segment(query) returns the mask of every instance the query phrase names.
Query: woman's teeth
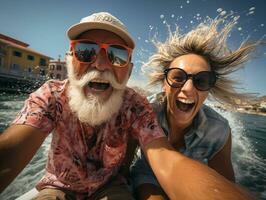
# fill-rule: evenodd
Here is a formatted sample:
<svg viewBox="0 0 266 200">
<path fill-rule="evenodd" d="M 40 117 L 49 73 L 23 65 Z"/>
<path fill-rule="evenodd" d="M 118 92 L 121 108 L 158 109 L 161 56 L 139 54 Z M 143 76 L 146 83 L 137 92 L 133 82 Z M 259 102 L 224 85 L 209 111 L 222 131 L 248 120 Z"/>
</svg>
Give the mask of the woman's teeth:
<svg viewBox="0 0 266 200">
<path fill-rule="evenodd" d="M 184 112 L 188 112 L 189 111 L 194 107 L 195 103 L 193 100 L 185 99 L 178 99 L 180 100 L 176 100 L 176 104 L 177 108 Z"/>
<path fill-rule="evenodd" d="M 177 100 L 183 103 L 189 104 L 193 104 L 194 102 L 194 100 L 186 99 L 179 99 Z"/>
</svg>

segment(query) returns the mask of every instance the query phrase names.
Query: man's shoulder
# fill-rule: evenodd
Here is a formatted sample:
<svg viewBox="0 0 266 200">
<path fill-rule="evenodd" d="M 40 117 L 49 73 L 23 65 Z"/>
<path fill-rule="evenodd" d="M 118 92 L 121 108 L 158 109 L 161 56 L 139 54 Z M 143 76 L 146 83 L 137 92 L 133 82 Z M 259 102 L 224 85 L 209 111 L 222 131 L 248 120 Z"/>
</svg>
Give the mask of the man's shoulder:
<svg viewBox="0 0 266 200">
<path fill-rule="evenodd" d="M 65 87 L 68 82 L 68 79 L 63 80 L 59 80 L 51 79 L 47 81 L 42 85 L 50 86 L 48 87 L 53 88 L 60 88 Z"/>
<path fill-rule="evenodd" d="M 65 90 L 67 83 L 68 85 L 68 81 L 67 79 L 60 81 L 62 80 L 55 80 L 51 79 L 47 81 L 36 91 L 36 93 L 43 92 L 47 92 L 52 93 L 57 92 L 61 92 Z"/>
<path fill-rule="evenodd" d="M 152 109 L 151 106 L 148 101 L 146 97 L 146 96 L 143 95 L 138 93 L 138 92 L 131 88 L 127 87 L 125 91 L 123 99 L 123 103 L 121 111 L 127 111 L 129 110 L 134 113 L 144 113 L 148 110 Z"/>
<path fill-rule="evenodd" d="M 130 87 L 126 87 L 125 92 L 124 99 L 128 101 L 132 101 L 131 102 L 133 101 L 146 99 L 148 98 L 144 95 L 140 93 L 134 89 Z"/>
<path fill-rule="evenodd" d="M 68 81 L 66 80 L 61 81 L 59 80 L 51 80 L 53 79 L 46 81 L 42 86 L 32 93 L 31 92 L 30 97 L 36 99 L 36 98 L 41 99 L 48 99 L 46 100 L 53 99 L 57 99 L 62 97 L 65 96 L 65 92 Z"/>
</svg>

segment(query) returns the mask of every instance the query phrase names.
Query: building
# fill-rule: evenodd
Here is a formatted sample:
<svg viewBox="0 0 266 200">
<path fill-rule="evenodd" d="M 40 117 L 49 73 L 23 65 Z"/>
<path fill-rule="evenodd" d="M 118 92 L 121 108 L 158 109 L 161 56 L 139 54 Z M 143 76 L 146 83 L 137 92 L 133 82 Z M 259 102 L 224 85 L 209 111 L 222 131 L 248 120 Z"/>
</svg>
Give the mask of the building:
<svg viewBox="0 0 266 200">
<path fill-rule="evenodd" d="M 47 68 L 49 61 L 51 58 L 34 50 L 29 48 L 29 44 L 23 42 L 8 36 L 0 34 L 0 90 L 10 90 L 8 89 L 14 90 L 22 84 L 30 86 L 35 82 L 42 82 L 46 80 Z"/>
<path fill-rule="evenodd" d="M 66 62 L 60 60 L 60 58 L 57 60 L 52 60 L 49 62 L 48 73 L 48 77 L 51 79 L 63 80 L 67 78 Z"/>
</svg>

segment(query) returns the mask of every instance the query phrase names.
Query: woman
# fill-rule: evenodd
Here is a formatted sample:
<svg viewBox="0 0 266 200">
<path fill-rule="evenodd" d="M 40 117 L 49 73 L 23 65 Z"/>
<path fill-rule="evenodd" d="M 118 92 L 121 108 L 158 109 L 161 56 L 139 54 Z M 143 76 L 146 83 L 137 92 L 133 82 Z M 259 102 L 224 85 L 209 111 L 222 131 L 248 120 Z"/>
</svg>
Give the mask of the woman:
<svg viewBox="0 0 266 200">
<path fill-rule="evenodd" d="M 242 64 L 248 60 L 251 53 L 260 43 L 260 41 L 253 43 L 245 43 L 235 50 L 230 50 L 226 44 L 226 40 L 236 21 L 222 23 L 222 19 L 211 19 L 199 25 L 193 30 L 182 36 L 177 29 L 174 33 L 170 32 L 169 37 L 164 43 L 160 42 L 155 42 L 157 51 L 143 67 L 149 66 L 154 68 L 155 72 L 151 73 L 151 84 L 154 85 L 158 83 L 162 84 L 163 92 L 154 95 L 148 98 L 156 113 L 161 126 L 174 148 L 189 157 L 204 163 L 231 181 L 235 181 L 234 173 L 231 161 L 231 131 L 227 120 L 208 106 L 204 105 L 206 98 L 211 96 L 220 102 L 228 105 L 235 106 L 235 99 L 246 99 L 252 97 L 248 94 L 242 94 L 237 92 L 234 88 L 235 83 L 228 75 L 232 72 L 242 67 Z M 168 198 L 162 189 L 143 155 L 141 155 L 132 167 L 131 175 L 133 180 L 135 190 L 138 199 L 166 199 Z M 182 184 L 177 179 L 176 184 Z M 221 30 L 217 28 L 223 25 Z"/>
</svg>

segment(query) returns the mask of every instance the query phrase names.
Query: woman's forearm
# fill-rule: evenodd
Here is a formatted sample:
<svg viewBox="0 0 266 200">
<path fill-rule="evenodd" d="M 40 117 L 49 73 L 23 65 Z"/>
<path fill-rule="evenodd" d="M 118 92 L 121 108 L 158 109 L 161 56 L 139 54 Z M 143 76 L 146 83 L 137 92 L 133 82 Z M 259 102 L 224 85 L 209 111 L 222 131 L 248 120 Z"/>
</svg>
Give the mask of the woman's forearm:
<svg viewBox="0 0 266 200">
<path fill-rule="evenodd" d="M 225 178 L 212 169 L 198 162 L 186 157 L 172 149 L 168 142 L 163 139 L 158 139 L 147 146 L 145 150 L 145 154 L 149 161 L 154 173 L 164 190 L 171 199 L 193 199 L 204 200 L 209 199 L 234 200 L 239 199 L 243 200 L 250 199 L 252 198 L 247 193 Z"/>
</svg>

